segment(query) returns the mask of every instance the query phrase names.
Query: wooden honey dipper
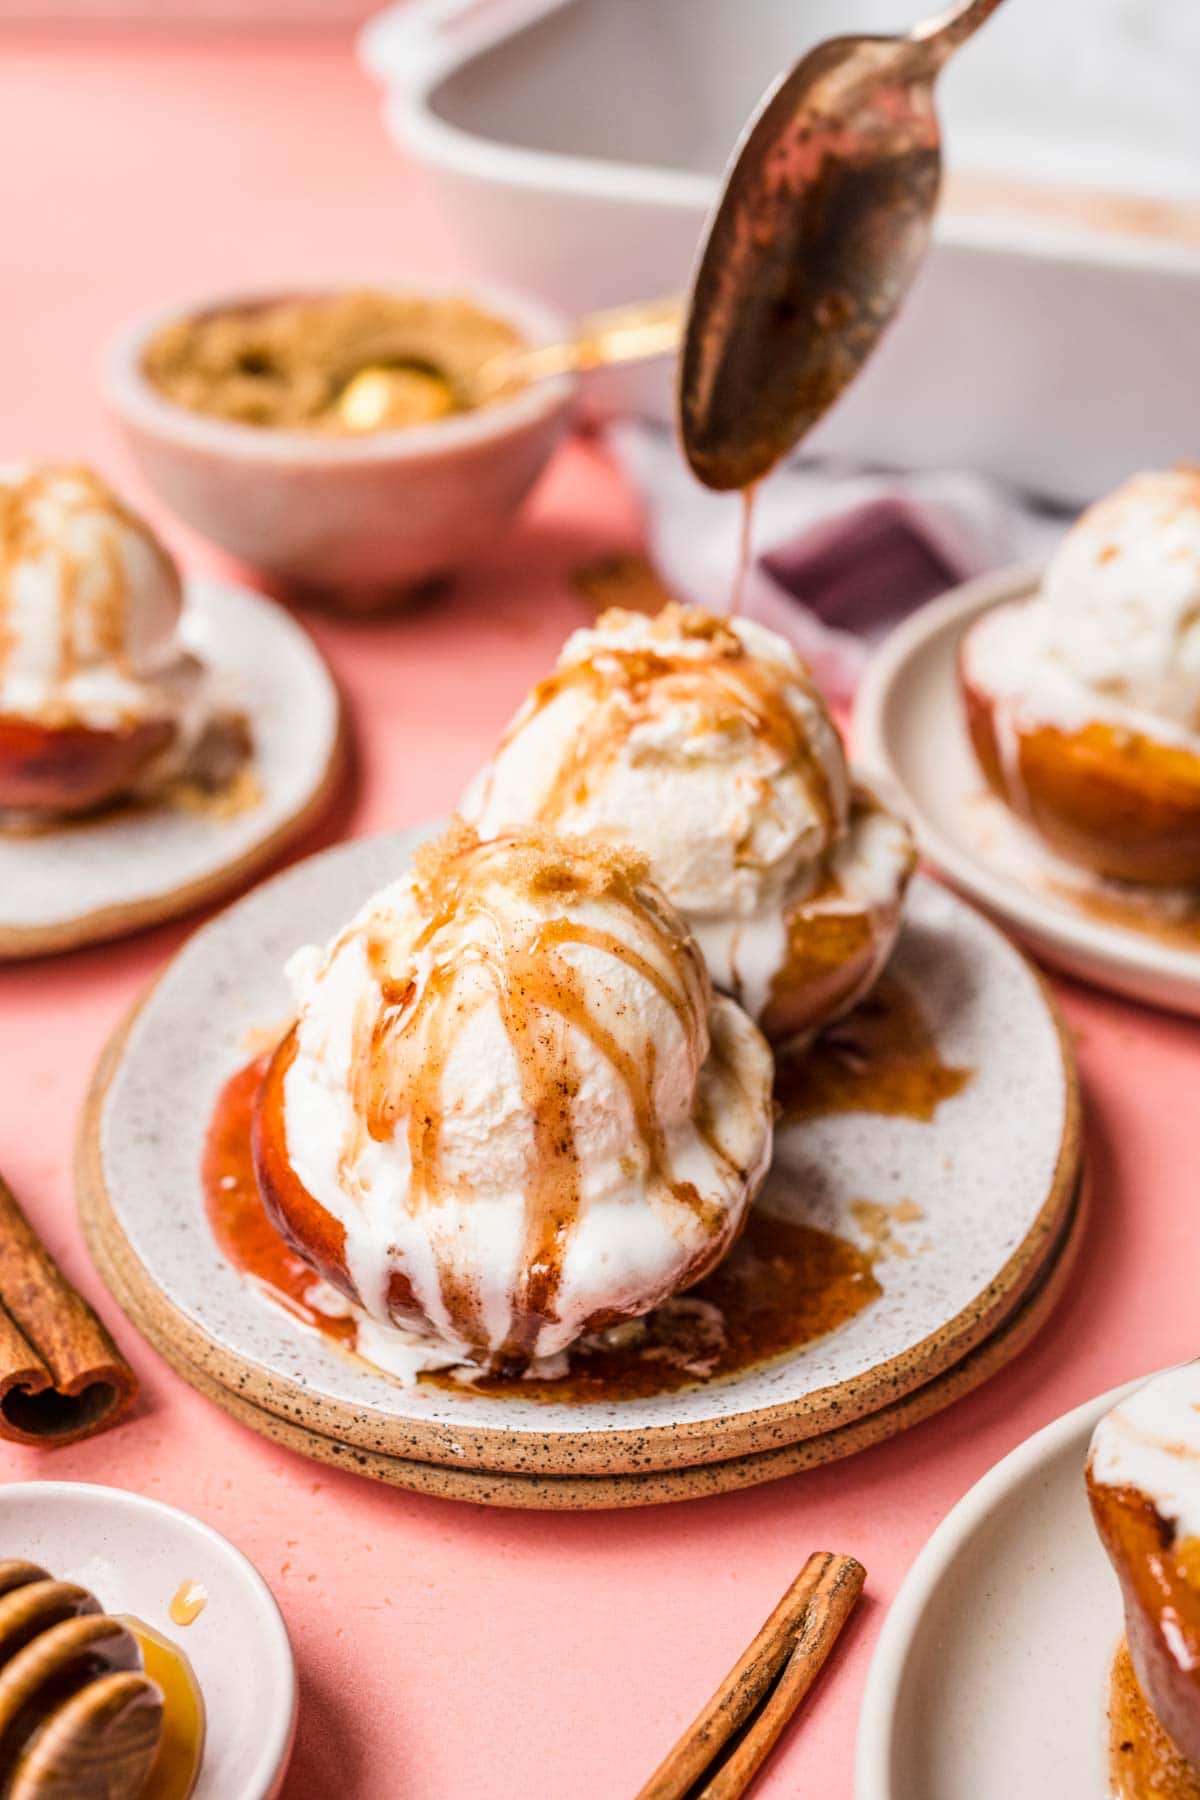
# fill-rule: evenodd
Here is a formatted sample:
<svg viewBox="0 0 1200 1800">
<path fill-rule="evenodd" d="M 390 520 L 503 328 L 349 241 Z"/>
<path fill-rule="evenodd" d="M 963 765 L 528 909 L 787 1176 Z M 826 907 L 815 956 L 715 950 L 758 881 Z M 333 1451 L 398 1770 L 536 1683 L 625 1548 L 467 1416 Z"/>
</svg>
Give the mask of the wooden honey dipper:
<svg viewBox="0 0 1200 1800">
<path fill-rule="evenodd" d="M 127 1624 L 104 1614 L 94 1596 L 76 1583 L 53 1580 L 40 1566 L 20 1560 L 0 1561 L 0 1795 L 6 1800 L 131 1800 L 143 1793 L 163 1735 L 164 1703 L 162 1689 L 145 1674 L 138 1640 Z"/>
</svg>

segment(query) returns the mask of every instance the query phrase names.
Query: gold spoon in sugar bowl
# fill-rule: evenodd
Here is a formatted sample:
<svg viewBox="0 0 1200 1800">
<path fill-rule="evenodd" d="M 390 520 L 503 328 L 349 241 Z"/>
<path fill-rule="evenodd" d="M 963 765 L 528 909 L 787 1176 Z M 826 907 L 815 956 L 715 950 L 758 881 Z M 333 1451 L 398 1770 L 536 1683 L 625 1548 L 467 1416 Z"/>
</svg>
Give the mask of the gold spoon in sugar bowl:
<svg viewBox="0 0 1200 1800">
<path fill-rule="evenodd" d="M 532 382 L 568 373 L 580 373 L 613 364 L 637 361 L 676 350 L 681 339 L 684 313 L 683 296 L 633 303 L 584 316 L 567 338 L 542 344 L 522 344 L 494 353 L 472 372 L 451 374 L 427 364 L 400 359 L 390 363 L 369 363 L 357 370 L 339 393 L 336 406 L 341 424 L 350 431 L 382 430 L 402 418 L 408 423 L 427 423 L 452 412 L 474 409 L 503 398 Z"/>
<path fill-rule="evenodd" d="M 985 22 L 1001 0 L 963 0 L 904 36 L 842 36 L 819 44 L 770 90 L 734 153 L 695 276 L 680 368 L 679 411 L 683 445 L 692 470 L 709 488 L 746 489 L 785 456 L 851 382 L 900 306 L 926 252 L 940 186 L 941 148 L 933 95 L 935 79 L 951 54 Z"/>
</svg>

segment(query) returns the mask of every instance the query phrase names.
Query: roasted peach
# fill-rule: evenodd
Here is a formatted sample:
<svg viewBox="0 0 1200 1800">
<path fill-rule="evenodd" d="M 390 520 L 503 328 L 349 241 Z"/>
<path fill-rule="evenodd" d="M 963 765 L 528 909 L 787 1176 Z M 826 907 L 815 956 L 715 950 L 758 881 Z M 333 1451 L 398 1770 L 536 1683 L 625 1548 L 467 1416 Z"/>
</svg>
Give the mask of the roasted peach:
<svg viewBox="0 0 1200 1800">
<path fill-rule="evenodd" d="M 1106 1486 L 1089 1479 L 1089 1496 L 1097 1528 L 1122 1586 L 1130 1658 L 1143 1694 L 1180 1753 L 1200 1772 L 1200 1539 L 1178 1539 L 1171 1523 L 1162 1518 L 1149 1498 L 1136 1489 Z"/>
<path fill-rule="evenodd" d="M 786 958 L 772 980 L 768 1001 L 760 1021 L 764 1034 L 775 1043 L 810 1036 L 857 1004 L 873 986 L 891 952 L 900 927 L 904 896 L 917 859 L 907 829 L 861 784 L 853 792 L 846 840 L 831 855 L 824 879 L 815 891 L 790 905 L 786 913 Z M 884 873 L 881 879 L 864 879 L 874 837 L 879 840 L 874 853 Z"/>
<path fill-rule="evenodd" d="M 282 1237 L 315 1272 L 357 1305 L 362 1303 L 346 1264 L 344 1227 L 311 1194 L 295 1172 L 288 1157 L 284 1107 L 284 1081 L 298 1050 L 294 1028 L 281 1042 L 268 1065 L 255 1103 L 252 1136 L 255 1175 L 265 1208 Z M 419 1326 L 424 1323 L 405 1275 L 393 1269 L 389 1278 L 388 1305 L 394 1319 Z"/>
<path fill-rule="evenodd" d="M 147 769 L 175 740 L 177 728 L 173 721 L 160 719 L 107 729 L 80 724 L 49 725 L 15 715 L 0 715 L 0 809 L 54 817 L 87 812 L 129 793 Z"/>
<path fill-rule="evenodd" d="M 982 771 L 991 790 L 1063 857 L 1100 875 L 1157 885 L 1200 883 L 1200 754 L 1097 718 L 1075 729 L 1033 721 L 986 689 L 969 670 L 965 646 L 958 666 L 968 731 Z"/>
</svg>

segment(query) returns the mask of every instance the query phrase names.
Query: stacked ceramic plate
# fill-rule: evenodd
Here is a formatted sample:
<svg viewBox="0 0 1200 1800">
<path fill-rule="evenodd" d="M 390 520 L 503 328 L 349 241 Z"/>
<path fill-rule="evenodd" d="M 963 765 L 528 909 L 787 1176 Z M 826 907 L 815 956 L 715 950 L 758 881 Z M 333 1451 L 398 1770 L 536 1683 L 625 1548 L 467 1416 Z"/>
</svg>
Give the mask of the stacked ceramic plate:
<svg viewBox="0 0 1200 1800">
<path fill-rule="evenodd" d="M 289 1316 L 225 1261 L 210 1231 L 200 1174 L 217 1096 L 257 1043 L 278 1034 L 290 1010 L 282 964 L 299 943 L 324 941 L 365 896 L 403 870 L 420 832 L 350 842 L 295 866 L 244 899 L 191 938 L 110 1044 L 94 1081 L 77 1148 L 81 1214 L 96 1261 L 122 1306 L 183 1377 L 253 1429 L 300 1452 L 403 1487 L 491 1503 L 554 1509 L 633 1505 L 741 1487 L 847 1455 L 935 1412 L 982 1381 L 1027 1344 L 1063 1289 L 1080 1229 L 1078 1093 L 1070 1053 L 1039 978 L 1018 952 L 972 908 L 932 882 L 918 877 L 891 976 L 917 1003 L 941 1064 L 962 1074 L 925 1118 L 887 1100 L 785 1119 L 759 1208 L 855 1244 L 871 1258 L 873 1298 L 837 1329 L 740 1372 L 640 1398 L 557 1398 L 551 1384 L 493 1392 L 450 1382 L 403 1387 Z"/>
</svg>

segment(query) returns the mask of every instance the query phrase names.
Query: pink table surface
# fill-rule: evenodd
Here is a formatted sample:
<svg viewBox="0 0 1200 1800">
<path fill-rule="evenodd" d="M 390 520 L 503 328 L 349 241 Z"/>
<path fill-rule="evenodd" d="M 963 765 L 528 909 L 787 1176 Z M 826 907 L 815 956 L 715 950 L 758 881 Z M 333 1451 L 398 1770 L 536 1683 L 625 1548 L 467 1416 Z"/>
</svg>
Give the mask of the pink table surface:
<svg viewBox="0 0 1200 1800">
<path fill-rule="evenodd" d="M 70 1163 L 74 1121 L 94 1060 L 113 1024 L 190 928 L 184 923 L 114 946 L 0 971 L 0 1163 L 70 1273 L 117 1326 L 144 1383 L 138 1411 L 124 1427 L 81 1448 L 31 1454 L 0 1446 L 3 1478 L 65 1477 L 120 1484 L 182 1505 L 227 1533 L 261 1568 L 284 1608 L 300 1670 L 302 1713 L 287 1796 L 606 1800 L 632 1793 L 733 1661 L 812 1547 L 852 1550 L 869 1568 L 869 1602 L 808 1713 L 790 1732 L 758 1790 L 766 1800 L 803 1793 L 838 1800 L 852 1792 L 854 1728 L 870 1652 L 890 1598 L 932 1528 L 981 1473 L 1040 1424 L 1112 1384 L 1195 1352 L 1196 1026 L 1056 982 L 1076 1040 L 1085 1084 L 1096 1207 L 1074 1290 L 1032 1350 L 981 1392 L 897 1441 L 832 1468 L 729 1497 L 632 1512 L 558 1517 L 483 1510 L 396 1493 L 268 1447 L 189 1390 L 119 1318 L 89 1264 L 74 1216 Z M 342 39 L 179 39 L 13 34 L 0 57 L 6 224 L 0 238 L 2 453 L 91 457 L 139 492 L 98 405 L 93 372 L 99 342 L 131 310 L 243 280 L 447 268 L 450 249 L 413 181 L 384 143 L 373 96 Z M 361 628 L 310 621 L 353 706 L 362 754 L 361 785 L 339 827 L 352 834 L 407 824 L 446 807 L 529 681 L 584 612 L 563 577 L 575 562 L 635 537 L 633 509 L 594 453 L 578 445 L 560 455 L 512 539 L 444 601 L 409 617 Z M 214 560 L 167 519 L 166 534 L 194 567 Z"/>
</svg>

